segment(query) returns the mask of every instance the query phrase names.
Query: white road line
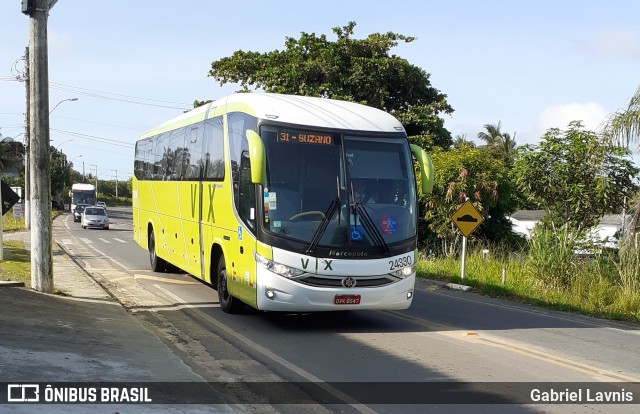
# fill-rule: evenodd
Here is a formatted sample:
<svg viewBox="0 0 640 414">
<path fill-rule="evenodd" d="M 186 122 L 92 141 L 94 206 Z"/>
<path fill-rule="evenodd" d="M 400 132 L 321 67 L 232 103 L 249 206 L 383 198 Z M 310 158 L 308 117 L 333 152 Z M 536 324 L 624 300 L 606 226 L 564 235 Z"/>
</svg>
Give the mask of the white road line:
<svg viewBox="0 0 640 414">
<path fill-rule="evenodd" d="M 99 254 L 105 259 L 110 261 L 114 263 L 124 270 L 128 272 L 131 270 L 126 266 L 118 261 L 114 259 L 107 254 L 102 252 L 96 248 L 90 245 L 88 247 L 93 250 Z"/>
<path fill-rule="evenodd" d="M 62 242 L 62 244 L 67 245 L 73 245 L 74 243 L 74 241 L 70 239 L 63 239 Z"/>
<path fill-rule="evenodd" d="M 84 238 L 80 238 L 81 241 L 86 244 L 91 244 L 93 243 L 90 239 Z"/>
<path fill-rule="evenodd" d="M 111 241 L 108 240 L 103 238 L 99 238 L 97 239 L 105 243 L 110 244 L 111 244 Z"/>
<path fill-rule="evenodd" d="M 366 414 L 375 414 L 376 412 L 365 405 L 359 403 L 349 396 L 337 389 L 325 383 L 319 378 L 263 347 L 218 321 L 201 310 L 194 307 L 188 307 L 193 311 L 198 313 L 202 317 L 214 324 L 220 329 L 244 343 L 246 345 L 277 363 L 285 367 L 311 382 L 317 383 L 317 385 L 333 395 L 341 399 L 361 413 Z M 184 303 L 185 301 L 168 290 L 158 285 L 152 285 L 170 297 L 178 303 Z"/>
<path fill-rule="evenodd" d="M 121 243 L 127 243 L 127 241 L 117 238 L 112 239 Z"/>
</svg>

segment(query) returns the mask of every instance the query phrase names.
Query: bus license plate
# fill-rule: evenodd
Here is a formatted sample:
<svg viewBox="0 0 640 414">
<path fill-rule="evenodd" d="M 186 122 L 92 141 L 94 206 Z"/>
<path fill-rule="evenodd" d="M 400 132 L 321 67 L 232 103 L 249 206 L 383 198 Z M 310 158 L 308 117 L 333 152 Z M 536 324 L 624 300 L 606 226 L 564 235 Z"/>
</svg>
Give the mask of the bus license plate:
<svg viewBox="0 0 640 414">
<path fill-rule="evenodd" d="M 336 295 L 334 299 L 334 304 L 339 305 L 355 305 L 360 304 L 361 296 L 362 295 Z"/>
</svg>

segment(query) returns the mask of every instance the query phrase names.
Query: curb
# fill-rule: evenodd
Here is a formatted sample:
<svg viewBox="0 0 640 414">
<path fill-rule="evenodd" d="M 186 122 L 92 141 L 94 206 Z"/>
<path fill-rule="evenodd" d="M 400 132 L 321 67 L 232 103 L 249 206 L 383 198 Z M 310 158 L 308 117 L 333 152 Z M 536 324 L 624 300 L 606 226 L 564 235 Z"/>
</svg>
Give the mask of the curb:
<svg viewBox="0 0 640 414">
<path fill-rule="evenodd" d="M 427 283 L 434 284 L 439 286 L 445 288 L 453 290 L 458 290 L 466 292 L 471 291 L 473 288 L 470 286 L 453 283 L 446 282 L 430 279 L 422 279 Z"/>
<path fill-rule="evenodd" d="M 25 287 L 25 286 L 24 282 L 10 281 L 0 281 L 0 288 L 5 287 Z"/>
</svg>

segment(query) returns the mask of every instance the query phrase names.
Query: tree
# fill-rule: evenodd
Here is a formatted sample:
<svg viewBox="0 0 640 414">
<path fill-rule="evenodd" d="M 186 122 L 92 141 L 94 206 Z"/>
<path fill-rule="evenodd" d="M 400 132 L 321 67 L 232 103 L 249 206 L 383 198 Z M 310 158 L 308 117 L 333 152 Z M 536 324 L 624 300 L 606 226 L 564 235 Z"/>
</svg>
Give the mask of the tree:
<svg viewBox="0 0 640 414">
<path fill-rule="evenodd" d="M 571 230 L 572 237 L 577 238 L 585 230 L 594 226 L 600 217 L 609 212 L 618 211 L 623 204 L 624 197 L 630 195 L 636 188 L 633 179 L 639 170 L 633 164 L 629 157 L 631 152 L 626 148 L 602 141 L 598 135 L 591 131 L 584 130 L 579 120 L 569 123 L 566 132 L 556 128 L 548 130 L 539 145 L 522 147 L 515 163 L 514 172 L 519 189 L 531 200 L 537 202 L 547 213 L 550 226 L 556 231 L 561 224 Z"/>
<path fill-rule="evenodd" d="M 512 168 L 516 143 L 515 139 L 516 133 L 513 134 L 513 138 L 509 133 L 503 133 L 501 130 L 501 122 L 499 121 L 497 125 L 493 124 L 485 124 L 484 127 L 486 131 L 478 133 L 477 137 L 486 142 L 487 146 L 495 151 L 495 152 L 503 161 L 508 168 Z"/>
<path fill-rule="evenodd" d="M 456 149 L 463 146 L 474 147 L 476 146 L 474 142 L 472 141 L 467 140 L 466 134 L 458 134 L 460 135 L 456 135 L 453 141 L 453 145 Z"/>
<path fill-rule="evenodd" d="M 630 100 L 626 109 L 618 111 L 609 117 L 606 123 L 605 130 L 605 136 L 609 138 L 612 143 L 616 143 L 621 146 L 628 146 L 632 143 L 638 143 L 637 152 L 640 152 L 640 86 Z"/>
<path fill-rule="evenodd" d="M 326 36 L 302 32 L 299 40 L 287 36 L 284 50 L 277 50 L 266 53 L 237 51 L 231 56 L 212 62 L 209 75 L 221 84 L 238 82 L 245 93 L 253 87 L 269 92 L 314 96 L 359 102 L 390 112 L 402 122 L 411 140 L 429 150 L 434 145 L 447 149 L 452 143 L 450 132 L 446 130 L 441 114 L 451 114 L 453 110 L 446 100 L 446 96 L 431 86 L 428 72 L 395 55 L 389 55 L 389 51 L 400 42 L 411 43 L 415 38 L 391 32 L 370 34 L 366 39 L 352 39 L 355 22 L 349 22 L 346 26 L 332 28 L 338 39 L 330 42 Z"/>
<path fill-rule="evenodd" d="M 478 236 L 484 227 L 490 227 L 494 232 L 504 234 L 510 232 L 510 225 L 500 218 L 514 210 L 513 197 L 513 187 L 506 167 L 486 149 L 467 146 L 463 146 L 445 151 L 436 148 L 432 154 L 435 175 L 433 192 L 426 200 L 426 210 L 423 216 L 427 223 L 430 230 L 436 235 L 440 242 L 442 252 L 446 254 L 454 254 L 460 234 L 452 221 L 451 217 L 463 202 L 469 198 L 486 220 L 474 234 Z M 503 227 L 501 232 L 495 229 L 497 224 Z"/>
<path fill-rule="evenodd" d="M 51 181 L 51 189 L 52 199 L 63 199 L 65 190 L 71 187 L 70 177 L 70 169 L 68 164 L 66 155 L 53 146 L 50 146 L 50 159 Z"/>
<path fill-rule="evenodd" d="M 637 143 L 636 152 L 640 154 L 640 87 L 638 87 L 629 102 L 626 109 L 618 111 L 609 117 L 605 125 L 604 133 L 606 138 L 608 138 L 610 142 L 628 146 L 633 143 Z M 640 192 L 630 201 L 630 211 L 632 215 L 630 230 L 633 235 L 640 225 Z"/>
</svg>

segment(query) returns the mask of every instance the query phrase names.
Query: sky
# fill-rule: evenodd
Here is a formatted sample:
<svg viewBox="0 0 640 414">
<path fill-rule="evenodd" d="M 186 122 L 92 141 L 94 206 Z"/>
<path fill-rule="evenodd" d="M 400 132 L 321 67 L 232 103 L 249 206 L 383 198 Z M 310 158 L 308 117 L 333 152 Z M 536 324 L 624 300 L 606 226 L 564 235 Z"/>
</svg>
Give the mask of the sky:
<svg viewBox="0 0 640 414">
<path fill-rule="evenodd" d="M 77 171 L 98 174 L 98 179 L 127 179 L 132 175 L 134 142 L 140 134 L 192 107 L 193 100 L 217 99 L 239 90 L 238 84 L 220 85 L 207 75 L 212 62 L 231 55 L 236 50 L 267 52 L 284 49 L 285 37 L 298 38 L 301 32 L 323 34 L 335 41 L 332 28 L 356 21 L 354 38 L 390 31 L 418 38 L 413 43 L 398 45 L 390 52 L 429 72 L 432 86 L 445 94 L 455 113 L 444 116 L 445 125 L 454 137 L 461 134 L 474 141 L 484 125 L 501 123 L 501 130 L 515 136 L 518 145 L 535 144 L 549 127 L 565 128 L 571 120 L 582 120 L 587 128 L 595 131 L 609 115 L 625 107 L 640 84 L 640 3 L 636 0 L 541 0 L 530 2 L 488 0 L 414 1 L 258 1 L 226 2 L 194 0 L 59 0 L 49 13 L 48 25 L 51 145 L 65 153 Z M 0 11 L 0 134 L 22 141 L 25 107 L 24 83 L 14 79 L 25 66 L 21 59 L 28 44 L 29 17 L 21 13 L 21 0 L 1 0 Z"/>
</svg>

